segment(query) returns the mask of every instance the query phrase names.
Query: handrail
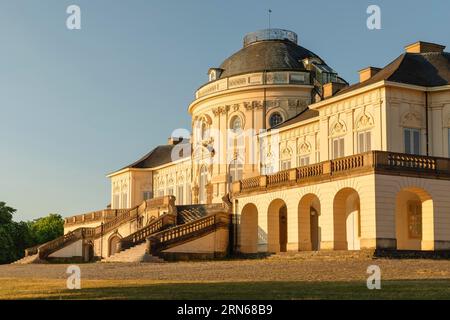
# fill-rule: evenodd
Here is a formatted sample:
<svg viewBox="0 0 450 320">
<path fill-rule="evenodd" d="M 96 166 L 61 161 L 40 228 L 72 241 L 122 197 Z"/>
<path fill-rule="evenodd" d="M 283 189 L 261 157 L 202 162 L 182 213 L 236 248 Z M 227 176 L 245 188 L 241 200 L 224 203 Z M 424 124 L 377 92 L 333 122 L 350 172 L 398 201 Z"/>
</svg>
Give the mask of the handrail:
<svg viewBox="0 0 450 320">
<path fill-rule="evenodd" d="M 171 245 L 179 244 L 182 241 L 203 233 L 216 230 L 220 226 L 224 227 L 229 225 L 229 218 L 228 213 L 218 213 L 185 224 L 156 233 L 148 238 L 149 244 L 149 250 L 152 254 L 156 254 L 167 248 Z"/>
<path fill-rule="evenodd" d="M 157 207 L 165 204 L 166 197 L 162 197 L 145 201 L 140 205 L 130 209 L 128 209 L 109 221 L 96 227 L 92 228 L 80 227 L 64 235 L 46 243 L 30 248 L 26 249 L 25 253 L 29 255 L 39 253 L 40 259 L 45 258 L 52 253 L 73 242 L 87 238 L 91 238 L 95 239 L 125 223 L 134 219 L 139 219 L 145 211 L 151 208 Z M 172 205 L 173 200 L 170 196 L 167 202 L 168 206 Z"/>
<path fill-rule="evenodd" d="M 165 227 L 175 224 L 176 216 L 170 214 L 166 214 L 152 221 L 146 226 L 140 229 L 126 237 L 125 237 L 119 241 L 120 251 L 127 249 L 137 244 L 144 242 L 150 235 L 155 233 L 161 230 Z"/>
</svg>

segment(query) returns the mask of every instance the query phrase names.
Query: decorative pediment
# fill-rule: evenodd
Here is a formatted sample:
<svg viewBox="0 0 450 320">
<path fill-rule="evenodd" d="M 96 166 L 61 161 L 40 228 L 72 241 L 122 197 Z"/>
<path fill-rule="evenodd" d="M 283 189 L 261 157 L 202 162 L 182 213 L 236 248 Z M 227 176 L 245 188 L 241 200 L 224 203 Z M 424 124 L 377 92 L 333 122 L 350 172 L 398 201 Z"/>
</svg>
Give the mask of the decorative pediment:
<svg viewBox="0 0 450 320">
<path fill-rule="evenodd" d="M 298 145 L 298 150 L 299 154 L 310 154 L 311 152 L 311 145 L 305 140 Z"/>
<path fill-rule="evenodd" d="M 404 126 L 410 127 L 421 128 L 422 126 L 422 119 L 421 115 L 416 112 L 412 111 L 407 113 L 402 117 L 401 125 Z"/>
<path fill-rule="evenodd" d="M 331 135 L 333 136 L 342 135 L 346 133 L 347 132 L 347 128 L 345 123 L 343 121 L 339 120 L 337 120 L 331 127 Z"/>
<path fill-rule="evenodd" d="M 360 130 L 372 127 L 374 126 L 374 121 L 373 117 L 369 114 L 365 112 L 364 113 L 364 114 L 359 117 L 355 125 L 357 130 Z"/>
</svg>

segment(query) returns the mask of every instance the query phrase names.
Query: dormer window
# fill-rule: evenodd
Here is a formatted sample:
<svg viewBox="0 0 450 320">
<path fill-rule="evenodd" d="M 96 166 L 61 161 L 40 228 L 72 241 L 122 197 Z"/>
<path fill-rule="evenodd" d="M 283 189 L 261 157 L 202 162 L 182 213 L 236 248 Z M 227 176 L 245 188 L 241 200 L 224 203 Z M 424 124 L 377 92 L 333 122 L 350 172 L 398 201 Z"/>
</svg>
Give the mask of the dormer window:
<svg viewBox="0 0 450 320">
<path fill-rule="evenodd" d="M 222 69 L 216 68 L 210 68 L 208 72 L 209 80 L 210 82 L 219 79 L 220 75 L 221 75 Z"/>
</svg>

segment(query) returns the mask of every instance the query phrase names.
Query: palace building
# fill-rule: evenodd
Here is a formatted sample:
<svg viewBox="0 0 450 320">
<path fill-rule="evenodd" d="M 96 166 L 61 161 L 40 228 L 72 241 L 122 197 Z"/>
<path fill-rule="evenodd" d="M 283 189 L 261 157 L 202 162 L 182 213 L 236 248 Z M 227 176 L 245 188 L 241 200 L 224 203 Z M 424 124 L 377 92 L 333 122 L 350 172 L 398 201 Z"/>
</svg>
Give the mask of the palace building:
<svg viewBox="0 0 450 320">
<path fill-rule="evenodd" d="M 407 45 L 403 53 L 384 68 L 366 67 L 359 72 L 360 83 L 350 85 L 318 55 L 300 45 L 296 33 L 287 30 L 269 29 L 245 35 L 242 49 L 208 71 L 208 81 L 195 92 L 195 100 L 187 107 L 192 119 L 191 135 L 182 137 L 171 137 L 166 145 L 157 146 L 139 160 L 108 175 L 111 182 L 111 206 L 106 209 L 66 218 L 64 236 L 53 241 L 27 250 L 23 263 L 50 260 L 154 261 L 222 257 L 232 253 L 248 254 L 327 250 L 450 251 L 450 142 L 450 56 L 442 45 L 424 42 Z"/>
</svg>

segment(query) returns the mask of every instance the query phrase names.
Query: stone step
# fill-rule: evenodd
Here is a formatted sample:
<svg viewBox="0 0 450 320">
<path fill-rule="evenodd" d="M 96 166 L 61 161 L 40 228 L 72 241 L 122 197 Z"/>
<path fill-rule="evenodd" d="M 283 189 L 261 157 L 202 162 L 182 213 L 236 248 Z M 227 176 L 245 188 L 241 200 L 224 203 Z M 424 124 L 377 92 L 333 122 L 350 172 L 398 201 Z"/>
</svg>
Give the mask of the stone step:
<svg viewBox="0 0 450 320">
<path fill-rule="evenodd" d="M 118 262 L 123 262 L 121 263 L 130 262 L 147 262 L 160 263 L 165 261 L 158 257 L 153 256 L 146 253 L 146 243 L 142 243 L 131 248 L 120 252 L 113 255 L 109 257 L 103 259 L 100 261 L 105 263 Z"/>
</svg>

